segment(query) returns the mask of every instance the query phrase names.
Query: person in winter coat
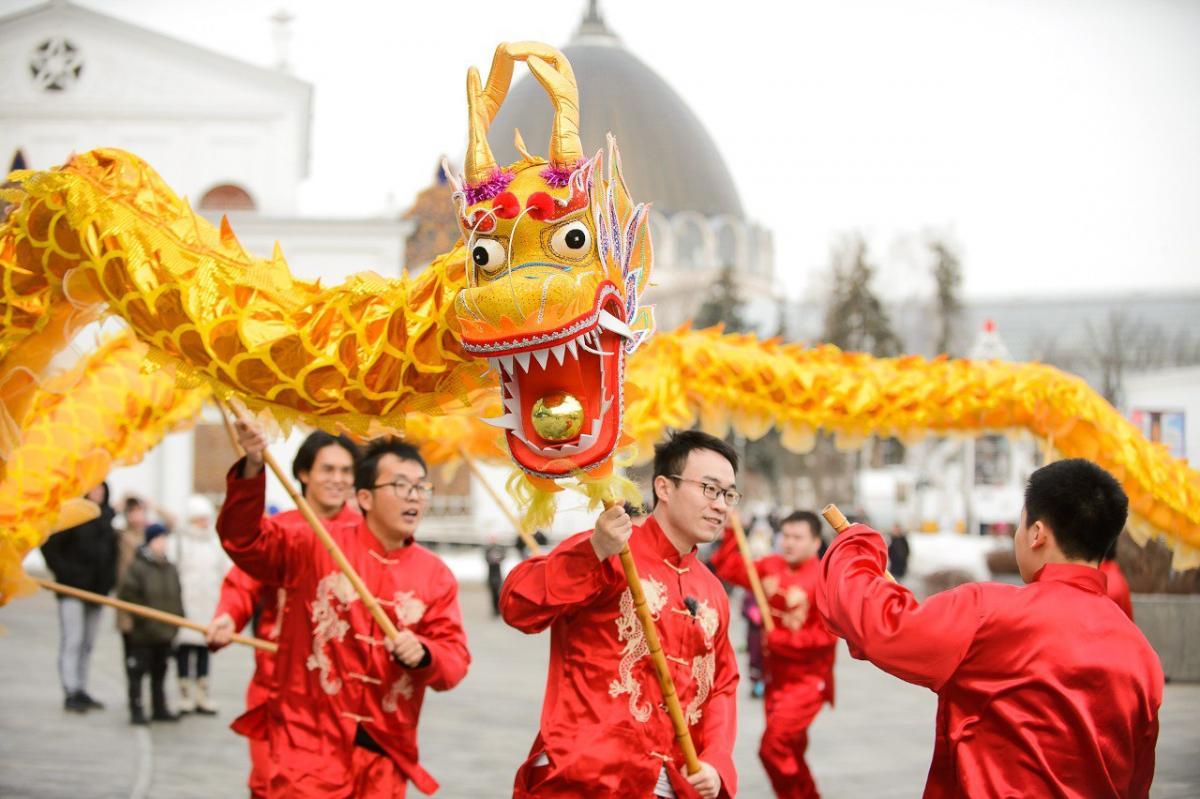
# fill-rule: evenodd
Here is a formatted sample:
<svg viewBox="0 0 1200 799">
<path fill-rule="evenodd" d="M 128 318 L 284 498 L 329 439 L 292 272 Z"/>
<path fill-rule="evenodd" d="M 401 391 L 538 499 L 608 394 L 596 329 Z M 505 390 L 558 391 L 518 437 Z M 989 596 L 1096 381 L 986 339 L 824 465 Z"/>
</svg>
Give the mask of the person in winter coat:
<svg viewBox="0 0 1200 799">
<path fill-rule="evenodd" d="M 126 669 L 131 725 L 147 724 L 142 695 L 143 677 L 150 674 L 152 721 L 177 721 L 179 717 L 168 709 L 165 696 L 165 678 L 176 629 L 174 625 L 133 615 L 131 629 L 127 637 Z M 158 523 L 147 526 L 145 533 L 145 545 L 139 549 L 126 571 L 117 596 L 123 600 L 173 614 L 183 615 L 180 581 L 176 567 L 166 558 L 168 530 Z"/>
<path fill-rule="evenodd" d="M 186 519 L 178 535 L 172 536 L 169 551 L 179 573 L 184 610 L 188 618 L 206 625 L 215 612 L 220 596 L 222 581 L 231 564 L 221 545 L 215 529 L 216 511 L 211 501 L 200 495 L 193 495 L 188 499 Z M 181 628 L 175 638 L 180 697 L 179 710 L 183 713 L 216 714 L 217 708 L 211 701 L 208 688 L 209 654 L 203 632 Z"/>
<path fill-rule="evenodd" d="M 52 535 L 42 547 L 42 553 L 57 582 L 103 595 L 112 591 L 116 581 L 117 539 L 113 526 L 115 512 L 109 504 L 109 488 L 103 483 L 85 496 L 100 507 L 100 515 L 96 519 Z M 57 595 L 60 630 L 58 668 L 64 695 L 64 707 L 67 711 L 82 713 L 90 709 L 102 709 L 103 705 L 87 693 L 88 669 L 101 607 L 73 597 Z"/>
</svg>

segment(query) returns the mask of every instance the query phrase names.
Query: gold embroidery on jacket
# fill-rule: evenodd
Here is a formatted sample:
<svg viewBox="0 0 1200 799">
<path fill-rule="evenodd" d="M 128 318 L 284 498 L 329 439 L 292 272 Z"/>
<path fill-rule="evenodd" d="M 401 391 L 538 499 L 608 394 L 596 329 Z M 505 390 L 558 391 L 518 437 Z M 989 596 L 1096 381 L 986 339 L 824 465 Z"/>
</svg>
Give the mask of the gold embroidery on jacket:
<svg viewBox="0 0 1200 799">
<path fill-rule="evenodd" d="M 349 629 L 349 623 L 338 615 L 339 607 L 346 610 L 358 597 L 347 577 L 342 572 L 331 572 L 318 583 L 312 609 L 313 634 L 312 639 L 312 652 L 305 663 L 308 670 L 318 669 L 321 687 L 329 695 L 337 694 L 342 686 L 341 679 L 331 674 L 332 663 L 324 648 L 331 640 L 341 642 Z"/>
<path fill-rule="evenodd" d="M 649 720 L 652 710 L 650 702 L 639 704 L 641 696 L 641 684 L 633 677 L 632 670 L 637 661 L 649 654 L 642 627 L 635 608 L 631 592 L 628 588 L 621 595 L 619 607 L 620 613 L 616 620 L 619 641 L 625 641 L 619 668 L 619 678 L 610 684 L 609 693 L 614 698 L 626 693 L 630 694 L 629 703 L 630 714 L 638 721 L 643 723 Z M 666 602 L 666 586 L 652 577 L 643 578 L 643 590 L 647 606 L 653 619 L 657 619 Z"/>
<path fill-rule="evenodd" d="M 712 649 L 714 637 L 719 627 L 719 615 L 717 609 L 710 606 L 707 600 L 702 600 L 697 607 L 696 617 L 701 627 L 703 634 L 706 649 Z"/>
<path fill-rule="evenodd" d="M 389 603 L 393 606 L 396 619 L 405 627 L 411 627 L 421 620 L 427 608 L 426 603 L 418 597 L 414 591 L 396 592 L 393 602 Z"/>
<path fill-rule="evenodd" d="M 703 706 L 709 695 L 714 682 L 715 668 L 715 654 L 712 650 L 703 655 L 694 657 L 692 664 L 692 675 L 696 682 L 696 692 L 685 711 L 685 717 L 689 726 L 699 723 L 703 712 Z"/>
<path fill-rule="evenodd" d="M 785 590 L 784 598 L 788 609 L 781 614 L 781 619 L 784 627 L 790 630 L 798 630 L 802 628 L 809 614 L 810 602 L 807 593 L 799 586 L 791 586 Z"/>
<path fill-rule="evenodd" d="M 390 713 L 397 712 L 399 705 L 399 697 L 403 696 L 404 700 L 411 700 L 413 695 L 413 684 L 409 674 L 403 673 L 391 686 L 388 693 L 384 697 L 381 704 L 384 711 Z"/>
</svg>

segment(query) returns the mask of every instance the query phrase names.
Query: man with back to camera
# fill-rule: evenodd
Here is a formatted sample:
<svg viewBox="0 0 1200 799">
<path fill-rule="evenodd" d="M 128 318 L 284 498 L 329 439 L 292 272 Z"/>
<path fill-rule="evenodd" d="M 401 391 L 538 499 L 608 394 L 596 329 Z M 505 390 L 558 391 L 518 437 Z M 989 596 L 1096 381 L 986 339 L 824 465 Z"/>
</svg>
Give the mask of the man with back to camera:
<svg viewBox="0 0 1200 799">
<path fill-rule="evenodd" d="M 301 445 L 293 461 L 292 470 L 301 487 L 301 492 L 316 514 L 330 530 L 340 526 L 356 526 L 362 517 L 352 505 L 354 468 L 358 453 L 355 444 L 345 435 L 334 436 L 323 431 L 314 431 Z M 287 591 L 281 586 L 264 584 L 234 564 L 228 571 L 222 583 L 219 603 L 205 635 L 209 647 L 216 651 L 229 644 L 233 635 L 253 619 L 255 636 L 279 644 L 279 619 L 287 606 Z M 246 711 L 229 726 L 236 732 L 247 737 L 252 769 L 247 783 L 253 799 L 267 796 L 271 770 L 269 751 L 269 714 L 267 704 L 274 690 L 274 665 L 278 655 L 255 649 L 255 670 L 246 692 Z M 298 509 L 294 509 L 274 515 L 272 521 L 293 535 L 312 535 L 310 525 Z"/>
<path fill-rule="evenodd" d="M 268 797 L 360 797 L 401 799 L 410 780 L 425 794 L 437 790 L 437 783 L 418 763 L 416 728 L 426 688 L 449 690 L 464 678 L 470 660 L 458 605 L 456 578 L 439 558 L 413 541 L 432 489 L 424 461 L 412 445 L 387 437 L 372 442 L 355 466 L 356 498 L 365 515 L 355 526 L 336 526 L 329 532 L 372 595 L 395 620 L 399 634 L 388 639 L 315 534 L 295 535 L 263 515 L 265 482 L 263 454 L 268 442 L 259 427 L 238 421 L 238 439 L 246 455 L 229 471 L 227 497 L 218 520 L 218 531 L 231 558 L 255 579 L 287 588 L 289 608 L 283 615 L 275 670 L 277 691 L 270 704 L 270 754 L 273 764 Z"/>
<path fill-rule="evenodd" d="M 511 572 L 502 589 L 501 610 L 507 624 L 530 634 L 551 628 L 550 661 L 539 734 L 515 779 L 514 797 L 681 797 L 732 797 L 737 791 L 732 754 L 736 725 L 737 666 L 728 637 L 729 609 L 723 586 L 696 557 L 696 545 L 715 540 L 740 497 L 735 487 L 737 456 L 726 442 L 695 430 L 678 433 L 656 447 L 653 484 L 655 508 L 644 524 L 635 527 L 623 506 L 617 504 L 600 513 L 594 529 L 570 537 L 548 554 L 526 560 Z M 696 775 L 685 776 L 683 760 L 617 554 L 628 541 L 702 768 Z"/>
<path fill-rule="evenodd" d="M 1030 476 L 1014 544 L 1024 587 L 985 583 L 963 585 L 918 603 L 909 590 L 885 578 L 886 548 L 879 533 L 863 525 L 854 525 L 837 537 L 823 560 L 818 603 L 832 630 L 846 639 L 852 653 L 903 679 L 938 693 L 935 747 L 924 796 L 1010 796 L 1147 797 L 1153 776 L 1164 677 L 1157 656 L 1137 628 L 1107 595 L 1099 563 L 1125 525 L 1128 501 L 1116 479 L 1086 459 L 1069 459 L 1043 466 Z"/>
<path fill-rule="evenodd" d="M 819 518 L 810 511 L 795 511 L 781 521 L 776 553 L 754 561 L 775 626 L 764 643 L 766 724 L 758 753 L 778 797 L 809 799 L 820 796 L 805 760 L 809 727 L 824 704 L 833 702 L 836 640 L 811 604 L 817 590 L 820 568 L 818 555 L 822 542 Z M 749 589 L 749 575 L 732 532 L 727 532 L 720 548 L 713 554 L 712 565 L 718 577 Z"/>
</svg>

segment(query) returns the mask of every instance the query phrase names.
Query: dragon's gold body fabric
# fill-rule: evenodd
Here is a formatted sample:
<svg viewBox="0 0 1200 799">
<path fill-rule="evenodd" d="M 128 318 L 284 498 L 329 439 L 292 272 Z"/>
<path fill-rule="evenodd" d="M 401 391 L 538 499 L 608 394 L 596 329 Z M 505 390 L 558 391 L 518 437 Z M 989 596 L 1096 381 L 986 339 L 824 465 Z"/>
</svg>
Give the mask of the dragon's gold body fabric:
<svg viewBox="0 0 1200 799">
<path fill-rule="evenodd" d="M 499 47 L 485 85 L 473 69 L 467 77 L 469 143 L 464 175 L 451 182 L 462 242 L 413 279 L 359 275 L 336 287 L 294 279 L 278 249 L 269 260 L 247 255 L 224 219 L 218 228 L 197 217 L 138 157 L 112 149 L 83 153 L 54 171 L 14 173 L 3 197 L 14 205 L 0 232 L 0 382 L 16 374 L 8 362 L 29 360 L 23 350 L 50 351 L 64 313 L 120 316 L 144 345 L 153 364 L 170 365 L 184 387 L 203 386 L 286 423 L 297 422 L 365 434 L 394 429 L 425 440 L 436 461 L 452 461 L 464 450 L 481 458 L 511 456 L 522 470 L 515 491 L 543 511 L 562 478 L 579 480 L 593 498 L 621 493 L 622 485 L 611 468 L 614 457 L 645 458 L 665 428 L 696 424 L 717 434 L 731 425 L 751 439 L 776 426 L 786 446 L 803 451 L 819 429 L 834 431 L 849 446 L 873 434 L 911 436 L 1024 429 L 1050 441 L 1060 455 L 1089 457 L 1117 475 L 1130 495 L 1135 535 L 1162 535 L 1176 552 L 1177 566 L 1200 564 L 1200 475 L 1147 440 L 1081 381 L 1044 365 L 904 358 L 886 359 L 688 329 L 654 334 L 651 310 L 640 303 L 653 262 L 646 207 L 632 202 L 621 178 L 617 148 L 587 158 L 578 145 L 579 100 L 569 62 L 554 49 L 531 42 Z M 556 117 L 547 160 L 530 155 L 517 135 L 521 161 L 502 167 L 493 160 L 485 137 L 519 61 L 525 63 L 550 96 Z M 501 433 L 479 423 L 481 412 Z"/>
<path fill-rule="evenodd" d="M 20 443 L 6 454 L 0 492 L 0 606 L 17 594 L 32 590 L 20 566 L 28 551 L 41 544 L 52 531 L 83 521 L 88 514 L 79 499 L 103 480 L 114 465 L 136 463 L 168 433 L 187 425 L 196 417 L 208 391 L 200 389 L 181 389 L 168 368 L 145 371 L 147 347 L 127 332 L 109 340 L 65 373 L 50 378 L 36 389 L 20 426 Z"/>
</svg>

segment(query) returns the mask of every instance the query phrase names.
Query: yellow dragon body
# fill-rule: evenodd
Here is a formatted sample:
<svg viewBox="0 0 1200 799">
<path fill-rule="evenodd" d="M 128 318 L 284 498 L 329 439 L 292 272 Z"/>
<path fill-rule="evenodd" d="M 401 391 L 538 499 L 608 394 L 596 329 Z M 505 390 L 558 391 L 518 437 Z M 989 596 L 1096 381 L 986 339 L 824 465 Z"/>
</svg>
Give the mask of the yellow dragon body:
<svg viewBox="0 0 1200 799">
<path fill-rule="evenodd" d="M 1146 439 L 1079 379 L 1042 365 L 906 357 L 887 359 L 687 328 L 651 336 L 654 320 L 638 300 L 650 276 L 652 254 L 643 206 L 632 203 L 621 179 L 617 149 L 586 159 L 577 144 L 578 96 L 567 59 L 546 45 L 520 43 L 498 47 L 486 85 L 473 69 L 467 78 L 470 141 L 464 176 L 453 188 L 463 241 L 415 278 L 387 279 L 365 273 L 330 289 L 292 277 L 278 248 L 270 260 L 245 254 L 225 220 L 217 228 L 200 219 L 139 158 L 115 150 L 85 152 L 55 171 L 14 173 L 4 198 L 15 205 L 0 230 L 0 389 L 11 376 L 38 373 L 37 354 L 52 349 L 63 314 L 116 315 L 125 320 L 157 365 L 171 364 L 185 387 L 201 385 L 280 420 L 366 434 L 395 429 L 425 442 L 435 461 L 453 460 L 461 450 L 485 459 L 511 456 L 523 470 L 524 488 L 542 502 L 562 477 L 614 492 L 613 457 L 645 458 L 665 428 L 697 425 L 717 434 L 732 427 L 753 439 L 775 426 L 788 448 L 807 450 L 817 430 L 835 431 L 848 446 L 874 435 L 918 435 L 1023 429 L 1051 442 L 1059 455 L 1089 457 L 1112 471 L 1129 492 L 1136 536 L 1162 535 L 1175 550 L 1177 567 L 1200 564 L 1200 475 Z M 550 95 L 557 115 L 548 161 L 528 155 L 518 137 L 522 161 L 500 168 L 491 157 L 485 133 L 508 88 L 514 62 L 525 62 Z M 496 431 L 478 421 L 481 411 L 503 432 L 501 449 Z"/>
</svg>

